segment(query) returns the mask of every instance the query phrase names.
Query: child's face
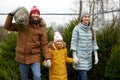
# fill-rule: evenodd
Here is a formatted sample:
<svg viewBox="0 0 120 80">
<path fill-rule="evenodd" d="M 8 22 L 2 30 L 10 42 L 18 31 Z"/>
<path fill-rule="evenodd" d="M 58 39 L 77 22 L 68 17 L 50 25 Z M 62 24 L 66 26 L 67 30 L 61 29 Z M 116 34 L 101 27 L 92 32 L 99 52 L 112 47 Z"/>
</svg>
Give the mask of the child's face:
<svg viewBox="0 0 120 80">
<path fill-rule="evenodd" d="M 63 41 L 62 40 L 58 40 L 55 42 L 58 47 L 62 47 Z"/>
</svg>

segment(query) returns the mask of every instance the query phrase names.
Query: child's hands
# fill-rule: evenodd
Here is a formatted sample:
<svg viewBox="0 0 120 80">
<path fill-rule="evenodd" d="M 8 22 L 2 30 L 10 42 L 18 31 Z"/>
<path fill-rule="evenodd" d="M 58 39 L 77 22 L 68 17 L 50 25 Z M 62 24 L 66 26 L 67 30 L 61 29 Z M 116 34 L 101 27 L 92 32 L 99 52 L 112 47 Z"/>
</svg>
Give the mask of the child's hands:
<svg viewBox="0 0 120 80">
<path fill-rule="evenodd" d="M 46 59 L 48 60 L 44 61 L 44 63 L 43 63 L 45 67 L 51 67 L 51 60 L 50 59 Z"/>
<path fill-rule="evenodd" d="M 51 60 L 49 59 L 45 61 L 47 62 L 46 63 L 47 67 L 51 67 Z"/>
</svg>

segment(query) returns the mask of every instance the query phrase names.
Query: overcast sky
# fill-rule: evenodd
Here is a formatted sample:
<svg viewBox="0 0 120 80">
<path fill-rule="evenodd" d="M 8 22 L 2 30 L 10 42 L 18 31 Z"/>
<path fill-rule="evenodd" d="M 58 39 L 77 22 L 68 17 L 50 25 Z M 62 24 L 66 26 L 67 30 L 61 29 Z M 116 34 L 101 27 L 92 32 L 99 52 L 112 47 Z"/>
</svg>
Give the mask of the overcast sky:
<svg viewBox="0 0 120 80">
<path fill-rule="evenodd" d="M 30 11 L 33 6 L 37 6 L 40 10 L 40 13 L 74 13 L 76 12 L 72 10 L 78 10 L 79 6 L 79 0 L 0 0 L 0 13 L 8 13 L 10 12 L 18 7 L 23 6 L 30 12 Z M 55 16 L 57 15 L 39 15 L 43 17 L 47 24 L 48 25 L 55 23 L 58 24 L 63 24 L 70 20 L 71 19 L 75 17 L 76 16 L 66 15 L 62 16 L 64 15 Z M 110 2 L 112 1 L 112 6 L 111 3 L 109 3 L 109 6 L 107 2 L 107 7 L 111 9 L 113 7 L 117 8 L 118 6 L 119 0 L 110 0 L 108 1 Z M 5 21 L 6 17 L 6 15 L 0 15 L 0 25 L 3 25 Z M 87 0 L 83 0 L 84 4 L 83 2 L 83 8 L 84 6 L 83 10 L 85 10 L 87 6 L 85 6 L 85 2 L 87 2 Z"/>
<path fill-rule="evenodd" d="M 28 11 L 30 11 L 30 10 L 34 5 L 38 7 L 39 8 L 41 13 L 71 13 L 69 12 L 74 13 L 73 9 L 72 11 L 73 7 L 74 6 L 75 6 L 74 2 L 76 1 L 74 0 L 1 0 L 0 3 L 0 13 L 8 13 L 20 6 L 25 6 L 23 7 L 27 8 Z M 40 15 L 43 17 L 47 24 L 50 24 L 51 22 L 55 22 L 59 24 L 65 23 L 66 21 L 70 19 L 70 16 L 58 16 L 52 15 L 54 16 L 48 15 Z M 6 18 L 6 16 L 0 15 L 0 26 L 2 23 L 3 25 Z"/>
</svg>

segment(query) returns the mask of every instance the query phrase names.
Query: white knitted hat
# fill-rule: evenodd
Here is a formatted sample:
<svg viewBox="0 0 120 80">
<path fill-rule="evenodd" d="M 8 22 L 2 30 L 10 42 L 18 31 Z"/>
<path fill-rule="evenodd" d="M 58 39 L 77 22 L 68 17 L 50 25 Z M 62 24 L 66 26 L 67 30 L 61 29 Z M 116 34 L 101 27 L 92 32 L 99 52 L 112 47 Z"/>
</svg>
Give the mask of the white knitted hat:
<svg viewBox="0 0 120 80">
<path fill-rule="evenodd" d="M 56 42 L 58 40 L 63 40 L 62 36 L 57 30 L 54 34 L 54 42 Z"/>
</svg>

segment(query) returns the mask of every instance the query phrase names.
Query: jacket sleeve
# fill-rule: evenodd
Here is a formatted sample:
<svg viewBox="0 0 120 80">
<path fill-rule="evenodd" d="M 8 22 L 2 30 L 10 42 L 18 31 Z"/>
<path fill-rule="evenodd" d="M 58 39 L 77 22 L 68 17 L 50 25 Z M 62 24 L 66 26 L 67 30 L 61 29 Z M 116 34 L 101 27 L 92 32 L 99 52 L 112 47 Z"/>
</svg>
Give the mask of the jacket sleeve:
<svg viewBox="0 0 120 80">
<path fill-rule="evenodd" d="M 76 26 L 73 30 L 72 35 L 71 43 L 71 47 L 70 50 L 72 50 L 76 51 L 77 49 L 77 45 L 78 41 L 77 43 L 78 39 L 77 40 L 78 36 L 78 32 L 76 27 L 78 26 Z"/>
<path fill-rule="evenodd" d="M 42 49 L 43 54 L 46 59 L 51 57 L 50 56 L 50 55 L 48 51 L 48 44 L 46 32 L 46 26 L 45 25 L 41 27 L 42 31 L 42 35 L 40 37 L 40 41 Z"/>
<path fill-rule="evenodd" d="M 95 32 L 94 33 L 94 40 L 92 42 L 92 47 L 93 51 L 100 49 L 99 48 L 97 44 Z"/>
<path fill-rule="evenodd" d="M 48 48 L 48 50 L 51 57 L 51 52 L 52 52 L 50 48 Z M 43 62 L 43 65 L 47 64 L 46 63 L 46 58 Z"/>
<path fill-rule="evenodd" d="M 10 31 L 17 31 L 17 25 L 14 23 L 12 23 L 13 18 L 14 17 L 8 14 L 6 21 L 5 20 L 4 28 Z"/>
<path fill-rule="evenodd" d="M 65 54 L 66 62 L 71 63 L 73 63 L 73 59 L 67 56 L 67 49 L 65 49 Z"/>
</svg>

